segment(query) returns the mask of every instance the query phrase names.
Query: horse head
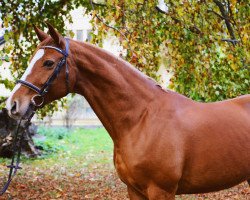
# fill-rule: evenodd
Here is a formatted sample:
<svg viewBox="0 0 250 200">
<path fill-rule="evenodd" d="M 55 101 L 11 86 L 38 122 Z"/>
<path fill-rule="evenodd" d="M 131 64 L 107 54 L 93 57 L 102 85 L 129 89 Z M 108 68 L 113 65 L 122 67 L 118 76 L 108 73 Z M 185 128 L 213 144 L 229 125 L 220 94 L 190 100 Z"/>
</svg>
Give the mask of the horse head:
<svg viewBox="0 0 250 200">
<path fill-rule="evenodd" d="M 72 79 L 73 73 L 69 72 L 70 59 L 69 48 L 69 40 L 65 38 L 60 34 L 48 23 L 49 34 L 47 34 L 38 28 L 34 26 L 35 31 L 41 43 L 38 46 L 30 60 L 29 64 L 25 72 L 14 88 L 10 96 L 7 101 L 6 106 L 10 117 L 17 119 L 26 119 L 30 117 L 34 110 L 47 104 L 66 95 L 71 91 L 72 85 L 70 85 L 69 76 L 70 73 Z"/>
</svg>

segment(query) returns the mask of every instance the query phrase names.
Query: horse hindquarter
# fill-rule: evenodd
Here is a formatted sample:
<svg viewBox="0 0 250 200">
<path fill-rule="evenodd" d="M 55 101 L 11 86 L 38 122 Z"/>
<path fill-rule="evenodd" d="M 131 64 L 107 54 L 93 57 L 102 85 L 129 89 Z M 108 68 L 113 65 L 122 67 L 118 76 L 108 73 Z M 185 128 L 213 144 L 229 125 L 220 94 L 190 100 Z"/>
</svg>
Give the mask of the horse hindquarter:
<svg viewBox="0 0 250 200">
<path fill-rule="evenodd" d="M 184 121 L 186 133 L 186 142 L 187 156 L 182 178 L 179 184 L 178 193 L 194 193 L 209 192 L 227 188 L 235 185 L 250 178 L 250 114 L 243 109 L 239 105 L 226 101 L 228 102 L 223 102 L 208 104 L 200 104 L 192 112 L 192 120 L 188 124 Z M 186 117 L 190 118 L 190 113 Z"/>
</svg>

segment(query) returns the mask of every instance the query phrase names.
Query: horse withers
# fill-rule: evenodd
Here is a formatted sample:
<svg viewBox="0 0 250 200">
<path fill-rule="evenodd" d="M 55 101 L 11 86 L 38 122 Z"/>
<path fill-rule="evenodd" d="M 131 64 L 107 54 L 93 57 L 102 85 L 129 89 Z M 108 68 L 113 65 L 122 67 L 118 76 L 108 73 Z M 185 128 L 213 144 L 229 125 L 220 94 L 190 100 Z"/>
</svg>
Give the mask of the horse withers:
<svg viewBox="0 0 250 200">
<path fill-rule="evenodd" d="M 16 119 L 28 118 L 34 110 L 66 95 L 70 92 L 78 93 L 85 97 L 101 121 L 114 142 L 114 164 L 120 178 L 127 186 L 130 199 L 135 200 L 145 199 L 154 200 L 164 199 L 168 200 L 175 199 L 175 194 L 186 194 L 212 192 L 231 187 L 242 182 L 250 179 L 250 94 L 233 99 L 212 103 L 204 103 L 196 102 L 177 93 L 159 88 L 156 83 L 141 73 L 124 60 L 90 44 L 69 39 L 66 40 L 48 23 L 49 35 L 35 27 L 35 31 L 41 43 L 37 48 L 24 75 L 14 89 L 7 102 L 7 108 L 10 116 Z"/>
</svg>

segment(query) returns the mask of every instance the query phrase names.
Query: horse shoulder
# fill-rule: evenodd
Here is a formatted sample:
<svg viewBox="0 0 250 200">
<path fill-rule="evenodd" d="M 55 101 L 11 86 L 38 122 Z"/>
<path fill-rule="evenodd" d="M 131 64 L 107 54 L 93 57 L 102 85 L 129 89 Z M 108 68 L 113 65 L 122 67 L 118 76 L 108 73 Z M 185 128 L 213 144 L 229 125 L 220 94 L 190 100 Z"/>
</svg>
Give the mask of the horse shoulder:
<svg viewBox="0 0 250 200">
<path fill-rule="evenodd" d="M 130 185 L 136 185 L 139 183 L 142 188 L 147 186 L 149 182 L 154 182 L 165 187 L 173 183 L 177 183 L 181 176 L 184 157 L 181 138 L 174 132 L 176 131 L 173 125 L 175 116 L 174 111 L 162 105 L 161 109 L 148 110 L 145 115 L 144 118 L 132 132 L 127 134 L 126 139 L 123 140 L 119 148 L 115 148 L 115 154 L 114 159 L 116 168 L 121 179 Z"/>
</svg>

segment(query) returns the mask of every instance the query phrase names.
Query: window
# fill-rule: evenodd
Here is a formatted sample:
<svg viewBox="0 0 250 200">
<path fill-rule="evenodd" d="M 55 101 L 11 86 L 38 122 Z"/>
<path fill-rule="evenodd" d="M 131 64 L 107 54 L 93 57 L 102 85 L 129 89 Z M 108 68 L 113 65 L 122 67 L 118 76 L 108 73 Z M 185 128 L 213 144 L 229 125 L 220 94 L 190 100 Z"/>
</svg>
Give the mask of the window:
<svg viewBox="0 0 250 200">
<path fill-rule="evenodd" d="M 92 30 L 87 30 L 87 37 L 86 41 L 89 42 L 90 42 L 92 38 L 91 34 Z"/>
<path fill-rule="evenodd" d="M 83 30 L 77 30 L 77 35 L 76 36 L 77 38 L 76 39 L 80 41 L 83 41 Z"/>
</svg>

